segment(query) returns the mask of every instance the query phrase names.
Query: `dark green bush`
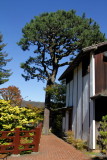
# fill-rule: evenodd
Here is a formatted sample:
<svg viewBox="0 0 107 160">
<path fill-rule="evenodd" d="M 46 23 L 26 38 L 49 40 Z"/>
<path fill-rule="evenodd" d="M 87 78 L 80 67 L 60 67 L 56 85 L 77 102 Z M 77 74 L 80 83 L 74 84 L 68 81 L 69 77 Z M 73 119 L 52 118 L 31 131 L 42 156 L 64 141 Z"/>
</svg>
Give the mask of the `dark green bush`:
<svg viewBox="0 0 107 160">
<path fill-rule="evenodd" d="M 107 115 L 102 117 L 102 121 L 100 123 L 100 127 L 98 128 L 99 132 L 99 134 L 97 142 L 99 146 L 99 147 L 102 151 L 102 152 L 107 154 Z"/>
</svg>

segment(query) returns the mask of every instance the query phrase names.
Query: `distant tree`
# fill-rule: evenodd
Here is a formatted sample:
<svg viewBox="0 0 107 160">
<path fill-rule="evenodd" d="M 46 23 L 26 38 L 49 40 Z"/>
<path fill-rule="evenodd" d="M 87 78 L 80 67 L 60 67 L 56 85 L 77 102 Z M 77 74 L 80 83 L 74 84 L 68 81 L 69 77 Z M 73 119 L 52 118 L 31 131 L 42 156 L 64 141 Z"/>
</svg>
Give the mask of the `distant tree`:
<svg viewBox="0 0 107 160">
<path fill-rule="evenodd" d="M 49 86 L 48 85 L 46 89 L 45 87 L 45 90 L 50 97 L 50 108 L 52 111 L 57 110 L 60 108 L 65 107 L 66 101 L 65 103 L 66 97 L 66 85 L 65 81 L 61 81 L 60 83 L 56 83 L 53 85 Z"/>
<path fill-rule="evenodd" d="M 10 101 L 10 104 L 15 106 L 18 105 L 19 107 L 22 101 L 22 98 L 19 88 L 15 86 L 10 86 L 6 88 L 1 88 L 0 91 L 1 98 L 7 101 Z"/>
<path fill-rule="evenodd" d="M 35 18 L 31 20 L 31 22 L 26 24 L 24 28 L 22 29 L 23 37 L 19 42 L 18 44 L 24 51 L 29 50 L 31 46 L 32 47 L 34 48 L 34 57 L 30 57 L 26 62 L 21 64 L 21 68 L 23 68 L 25 73 L 25 75 L 21 75 L 26 79 L 24 80 L 28 80 L 36 78 L 39 80 L 46 80 L 47 83 L 46 86 L 54 85 L 59 68 L 69 64 L 71 62 L 66 58 L 68 57 L 73 59 L 81 50 L 81 49 L 85 47 L 105 40 L 105 35 L 102 33 L 100 31 L 99 25 L 93 20 L 90 18 L 86 18 L 84 13 L 82 16 L 78 16 L 74 10 L 66 11 L 62 10 L 58 10 L 60 11 L 48 13 L 44 13 L 39 16 L 35 16 Z M 49 118 L 50 100 L 51 96 L 46 93 L 45 102 L 44 123 L 44 133 L 48 135 L 49 125 Z"/>
<path fill-rule="evenodd" d="M 7 78 L 11 75 L 10 70 L 5 69 L 4 67 L 6 66 L 7 62 L 11 61 L 11 59 L 4 59 L 9 55 L 5 53 L 4 54 L 3 50 L 6 45 L 7 44 L 1 43 L 3 42 L 1 33 L 0 35 L 0 85 L 8 81 L 9 79 Z"/>
<path fill-rule="evenodd" d="M 64 80 L 59 83 L 55 83 L 54 85 L 49 86 L 48 85 L 46 89 L 45 87 L 45 91 L 48 93 L 46 94 L 49 94 L 51 98 L 50 99 L 50 125 L 51 131 L 55 134 L 60 137 L 63 135 L 62 128 L 62 119 L 63 115 L 62 108 L 65 107 L 66 103 L 66 81 Z"/>
</svg>

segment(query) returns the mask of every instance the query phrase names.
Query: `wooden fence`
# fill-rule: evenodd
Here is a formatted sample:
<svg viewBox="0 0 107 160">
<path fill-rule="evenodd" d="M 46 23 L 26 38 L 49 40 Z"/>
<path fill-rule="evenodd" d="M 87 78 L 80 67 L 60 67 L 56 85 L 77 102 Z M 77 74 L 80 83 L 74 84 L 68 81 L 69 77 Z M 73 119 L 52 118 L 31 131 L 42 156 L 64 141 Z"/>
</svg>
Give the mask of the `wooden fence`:
<svg viewBox="0 0 107 160">
<path fill-rule="evenodd" d="M 38 152 L 39 148 L 40 139 L 42 130 L 42 123 L 40 124 L 34 129 L 30 130 L 31 131 L 20 130 L 20 128 L 16 128 L 15 131 L 0 131 L 0 140 L 3 140 L 5 143 L 5 145 L 0 144 L 0 153 L 4 153 L 19 154 L 23 151 L 25 151 Z M 26 139 L 27 137 L 27 140 L 32 141 L 29 143 L 28 141 L 27 143 L 23 142 L 23 139 Z"/>
</svg>

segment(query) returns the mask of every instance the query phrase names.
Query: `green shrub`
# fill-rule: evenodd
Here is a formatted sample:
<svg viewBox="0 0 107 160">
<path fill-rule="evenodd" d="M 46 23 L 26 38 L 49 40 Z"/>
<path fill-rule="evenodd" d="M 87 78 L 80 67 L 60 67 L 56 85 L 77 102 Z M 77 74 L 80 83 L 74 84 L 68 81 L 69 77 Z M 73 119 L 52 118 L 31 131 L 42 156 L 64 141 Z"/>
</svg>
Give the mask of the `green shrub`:
<svg viewBox="0 0 107 160">
<path fill-rule="evenodd" d="M 75 139 L 74 146 L 76 148 L 79 150 L 82 150 L 86 148 L 86 142 L 82 141 L 84 140 L 79 139 Z"/>
<path fill-rule="evenodd" d="M 37 108 L 34 109 L 30 108 L 21 107 L 15 106 L 11 106 L 10 102 L 9 101 L 1 100 L 0 101 L 0 127 L 1 131 L 13 131 L 16 127 L 24 129 L 32 129 L 30 128 L 35 126 L 34 125 L 43 120 L 41 113 L 43 111 Z"/>
<path fill-rule="evenodd" d="M 97 143 L 98 143 L 99 147 L 102 151 L 103 153 L 107 153 L 107 115 L 102 117 L 102 121 L 100 123 L 100 127 L 98 128 L 99 132 Z"/>
<path fill-rule="evenodd" d="M 74 137 L 74 133 L 72 131 L 69 131 L 65 132 L 65 134 L 66 137 L 65 138 L 67 142 L 68 143 L 74 145 L 75 141 Z"/>
<path fill-rule="evenodd" d="M 33 138 L 31 137 L 22 137 L 20 140 L 21 145 L 22 144 L 31 143 L 33 142 Z"/>
<path fill-rule="evenodd" d="M 86 142 L 80 139 L 76 139 L 75 140 L 73 131 L 68 131 L 66 132 L 65 133 L 66 138 L 65 136 L 65 138 L 66 142 L 73 145 L 76 149 L 81 150 L 88 148 L 87 147 Z"/>
</svg>

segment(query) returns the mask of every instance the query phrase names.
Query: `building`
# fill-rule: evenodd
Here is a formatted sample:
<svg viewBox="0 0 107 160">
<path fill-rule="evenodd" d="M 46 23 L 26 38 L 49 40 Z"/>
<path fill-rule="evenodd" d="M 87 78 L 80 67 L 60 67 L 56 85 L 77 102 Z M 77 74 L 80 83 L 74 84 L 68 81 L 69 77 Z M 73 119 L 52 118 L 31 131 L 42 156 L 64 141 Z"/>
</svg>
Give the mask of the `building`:
<svg viewBox="0 0 107 160">
<path fill-rule="evenodd" d="M 97 44 L 84 48 L 81 53 L 77 56 L 65 71 L 60 77 L 59 80 L 66 79 L 66 107 L 64 108 L 65 112 L 63 119 L 63 130 L 67 130 L 71 129 L 74 132 L 75 138 L 79 138 L 87 141 L 90 149 L 96 149 L 96 141 L 98 134 L 99 121 L 101 121 L 102 117 L 102 116 L 107 114 L 107 106 L 106 108 L 107 100 L 107 42 L 103 42 L 98 44 Z"/>
</svg>

